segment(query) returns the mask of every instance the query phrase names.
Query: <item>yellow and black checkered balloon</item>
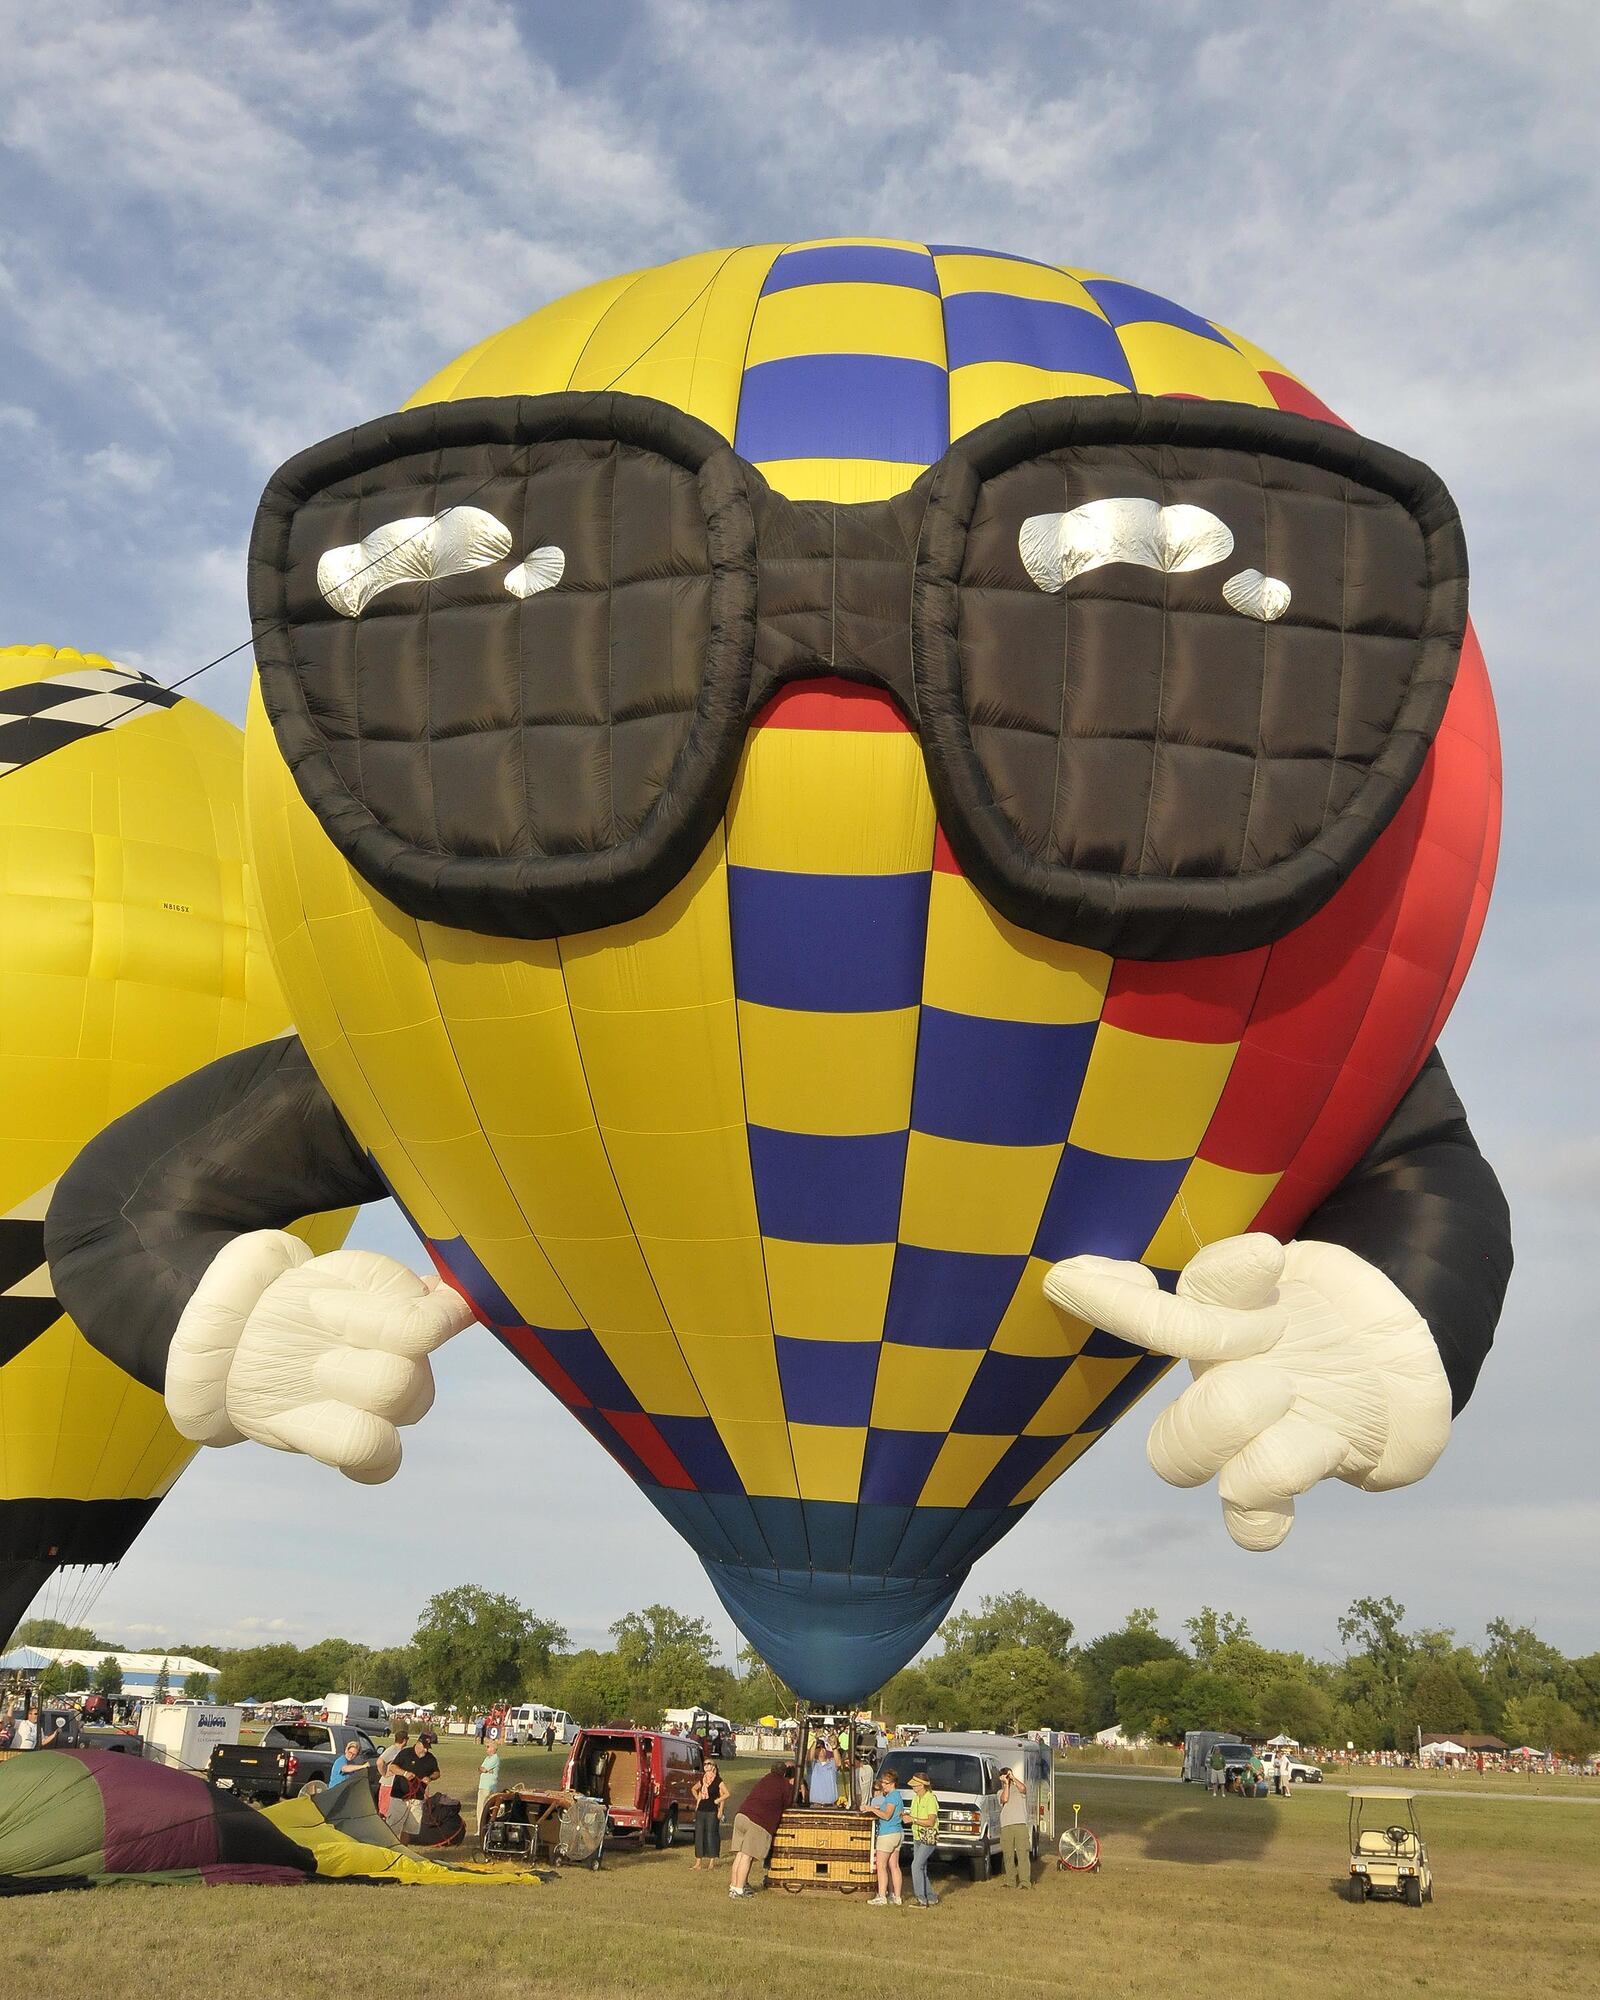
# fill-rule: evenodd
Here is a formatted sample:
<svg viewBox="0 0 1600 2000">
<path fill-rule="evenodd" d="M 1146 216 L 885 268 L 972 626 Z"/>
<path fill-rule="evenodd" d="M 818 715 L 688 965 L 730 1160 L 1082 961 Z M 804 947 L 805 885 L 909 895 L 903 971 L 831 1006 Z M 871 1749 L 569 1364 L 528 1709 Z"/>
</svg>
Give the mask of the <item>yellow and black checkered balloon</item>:
<svg viewBox="0 0 1600 2000">
<path fill-rule="evenodd" d="M 50 1191 L 84 1145 L 112 1120 L 207 1061 L 283 1032 L 288 1015 L 249 904 L 242 824 L 242 735 L 230 722 L 101 656 L 37 645 L 0 648 L 0 1638 L 56 1566 L 116 1561 L 192 1456 L 157 1396 L 91 1347 L 53 1300 L 42 1246 Z"/>
</svg>

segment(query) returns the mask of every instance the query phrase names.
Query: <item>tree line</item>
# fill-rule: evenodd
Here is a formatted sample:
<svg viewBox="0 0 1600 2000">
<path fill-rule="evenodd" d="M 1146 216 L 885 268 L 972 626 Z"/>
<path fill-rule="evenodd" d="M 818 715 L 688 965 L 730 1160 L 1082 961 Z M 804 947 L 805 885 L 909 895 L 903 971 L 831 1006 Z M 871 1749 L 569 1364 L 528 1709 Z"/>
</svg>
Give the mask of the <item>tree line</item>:
<svg viewBox="0 0 1600 2000">
<path fill-rule="evenodd" d="M 957 1728 L 1060 1729 L 1090 1733 L 1117 1724 L 1129 1735 L 1177 1740 L 1188 1729 L 1213 1727 L 1288 1734 L 1306 1744 L 1404 1749 L 1422 1731 L 1485 1733 L 1582 1759 L 1600 1747 L 1600 1653 L 1568 1658 L 1525 1625 L 1493 1618 L 1478 1645 L 1462 1644 L 1450 1628 L 1407 1627 L 1405 1608 L 1389 1596 L 1357 1598 L 1335 1624 L 1341 1653 L 1326 1659 L 1261 1645 L 1242 1616 L 1205 1607 L 1168 1636 L 1152 1607 L 1135 1608 L 1118 1628 L 1081 1643 L 1069 1617 L 1024 1593 L 1012 1591 L 946 1620 L 929 1655 L 898 1673 L 872 1702 L 887 1719 Z M 564 1708 L 581 1721 L 658 1717 L 664 1709 L 700 1703 L 740 1721 L 791 1711 L 794 1695 L 748 1647 L 730 1670 L 707 1621 L 658 1604 L 629 1613 L 610 1627 L 611 1646 L 574 1648 L 564 1627 L 505 1595 L 464 1584 L 429 1599 L 408 1644 L 374 1649 L 343 1638 L 221 1649 L 202 1640 L 170 1648 L 219 1664 L 215 1689 L 183 1688 L 224 1701 L 313 1700 L 343 1690 L 470 1711 L 525 1698 Z M 18 1630 L 18 1642 L 105 1650 L 113 1646 L 87 1630 L 34 1619 Z"/>
</svg>

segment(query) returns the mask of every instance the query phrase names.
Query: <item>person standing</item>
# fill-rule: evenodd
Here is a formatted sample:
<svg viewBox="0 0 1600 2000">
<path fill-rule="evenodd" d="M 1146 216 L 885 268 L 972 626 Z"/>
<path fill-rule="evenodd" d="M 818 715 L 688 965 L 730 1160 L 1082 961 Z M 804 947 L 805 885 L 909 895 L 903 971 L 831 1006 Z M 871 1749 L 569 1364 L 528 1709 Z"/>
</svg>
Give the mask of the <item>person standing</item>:
<svg viewBox="0 0 1600 2000">
<path fill-rule="evenodd" d="M 735 1813 L 731 1829 L 730 1844 L 733 1856 L 730 1872 L 730 1898 L 743 1898 L 752 1893 L 746 1884 L 754 1861 L 767 1861 L 779 1823 L 794 1798 L 795 1770 L 794 1763 L 775 1762 L 767 1773 L 748 1789 Z"/>
<path fill-rule="evenodd" d="M 819 1741 L 813 1754 L 807 1796 L 811 1807 L 833 1807 L 839 1803 L 839 1765 L 838 1754 L 830 1740 L 824 1735 Z"/>
<path fill-rule="evenodd" d="M 1031 1889 L 1030 1817 L 1027 1787 L 1024 1768 L 1021 1764 L 1002 1772 L 999 1791 L 1003 1879 L 1013 1888 Z"/>
<path fill-rule="evenodd" d="M 892 1774 L 886 1770 L 878 1775 L 874 1793 L 867 1808 L 876 1822 L 874 1834 L 874 1862 L 878 1893 L 871 1901 L 876 1906 L 900 1906 L 902 1901 L 901 1849 L 905 1830 L 905 1795 L 897 1789 Z"/>
<path fill-rule="evenodd" d="M 1208 1794 L 1213 1797 L 1220 1797 L 1225 1787 L 1226 1769 L 1226 1760 L 1220 1744 L 1214 1745 L 1207 1759 L 1206 1776 Z"/>
<path fill-rule="evenodd" d="M 403 1838 L 420 1830 L 428 1787 L 439 1776 L 440 1766 L 432 1747 L 436 1739 L 431 1731 L 425 1730 L 419 1734 L 416 1746 L 402 1749 L 393 1760 L 391 1802 L 388 1822 Z"/>
<path fill-rule="evenodd" d="M 709 1872 L 713 1872 L 720 1853 L 721 1818 L 730 1794 L 714 1759 L 705 1763 L 693 1794 L 695 1805 L 694 1836 L 695 1854 L 694 1869 L 699 1872 L 703 1862 Z"/>
<path fill-rule="evenodd" d="M 395 1820 L 390 1816 L 395 1804 L 394 1795 L 395 1761 L 408 1744 L 409 1736 L 408 1725 L 402 1721 L 394 1724 L 390 1742 L 380 1752 L 378 1758 L 378 1809 L 393 1827 Z M 403 1817 L 403 1793 L 401 1811 Z"/>
<path fill-rule="evenodd" d="M 874 1776 L 872 1764 L 867 1756 L 858 1753 L 853 1762 L 852 1802 L 857 1811 L 869 1811 L 874 1789 Z"/>
<path fill-rule="evenodd" d="M 39 1741 L 39 1729 L 32 1706 L 23 1709 L 15 1721 L 11 1743 L 12 1749 L 20 1751 L 37 1749 Z"/>
<path fill-rule="evenodd" d="M 501 1761 L 498 1745 L 491 1744 L 486 1747 L 478 1768 L 477 1829 L 481 1843 L 484 1831 L 486 1814 L 490 1801 L 501 1789 Z"/>
<path fill-rule="evenodd" d="M 912 1881 L 914 1901 L 924 1908 L 936 1906 L 941 1899 L 931 1891 L 929 1871 L 936 1849 L 938 1821 L 938 1802 L 926 1773 L 918 1770 L 911 1777 L 911 1799 L 907 1813 L 912 1835 Z"/>
</svg>

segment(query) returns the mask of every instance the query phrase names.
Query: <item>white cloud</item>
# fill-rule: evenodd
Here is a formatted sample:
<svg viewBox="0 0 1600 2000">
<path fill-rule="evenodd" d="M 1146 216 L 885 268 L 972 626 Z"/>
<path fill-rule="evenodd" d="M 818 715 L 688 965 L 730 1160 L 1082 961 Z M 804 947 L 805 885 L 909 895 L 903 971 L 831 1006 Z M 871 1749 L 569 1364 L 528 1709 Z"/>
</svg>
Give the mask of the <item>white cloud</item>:
<svg viewBox="0 0 1600 2000">
<path fill-rule="evenodd" d="M 93 481 L 105 481 L 136 494 L 147 494 L 164 479 L 170 470 L 170 461 L 164 453 L 141 453 L 113 443 L 87 454 L 83 462 L 85 471 Z"/>
</svg>

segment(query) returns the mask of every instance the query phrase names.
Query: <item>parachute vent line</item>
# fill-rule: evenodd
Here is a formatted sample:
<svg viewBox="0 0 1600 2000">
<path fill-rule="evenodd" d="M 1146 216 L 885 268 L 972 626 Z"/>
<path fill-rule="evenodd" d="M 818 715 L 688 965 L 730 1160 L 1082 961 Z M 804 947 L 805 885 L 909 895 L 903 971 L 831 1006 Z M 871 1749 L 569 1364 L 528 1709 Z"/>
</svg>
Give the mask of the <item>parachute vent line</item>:
<svg viewBox="0 0 1600 2000">
<path fill-rule="evenodd" d="M 693 312 L 716 282 L 728 262 L 739 252 L 732 248 L 680 311 L 636 354 L 629 359 L 609 381 L 586 393 L 592 400 L 609 393 Z M 490 474 L 476 487 L 433 519 L 420 523 L 415 533 L 404 541 L 385 548 L 364 565 L 340 579 L 345 591 L 354 591 L 364 576 L 381 566 L 393 564 L 404 548 L 430 534 L 437 535 L 439 524 L 458 508 L 466 506 L 499 475 Z M 255 642 L 253 633 L 231 648 L 165 684 L 153 682 L 150 695 L 129 707 L 129 714 L 142 707 L 167 705 L 159 697 L 174 693 L 211 670 L 250 650 Z M 549 586 L 538 579 L 538 566 L 528 574 L 532 590 Z M 528 562 L 560 552 L 539 549 L 534 551 Z M 10 770 L 0 770 L 0 779 L 13 774 Z M 515 588 L 512 594 L 521 596 L 526 592 Z"/>
</svg>

